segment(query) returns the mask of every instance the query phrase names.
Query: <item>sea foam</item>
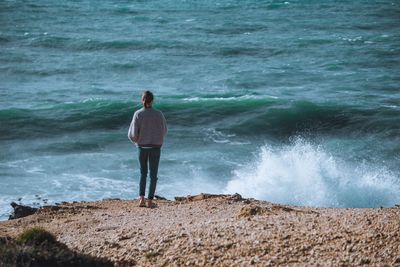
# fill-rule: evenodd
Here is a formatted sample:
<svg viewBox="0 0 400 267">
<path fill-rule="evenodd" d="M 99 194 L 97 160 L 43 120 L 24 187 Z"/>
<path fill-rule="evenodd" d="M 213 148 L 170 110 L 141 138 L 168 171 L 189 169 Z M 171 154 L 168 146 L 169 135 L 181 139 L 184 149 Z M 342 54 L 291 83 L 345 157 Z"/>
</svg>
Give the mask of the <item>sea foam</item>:
<svg viewBox="0 0 400 267">
<path fill-rule="evenodd" d="M 245 167 L 235 170 L 233 177 L 228 183 L 225 189 L 225 193 L 239 193 L 246 197 L 250 197 L 280 203 L 321 207 L 368 207 L 391 206 L 399 202 L 400 190 L 397 177 L 385 167 L 370 166 L 365 163 L 352 163 L 331 155 L 321 146 L 316 145 L 299 138 L 290 145 L 278 148 L 267 145 L 262 146 L 254 162 L 249 164 Z"/>
</svg>

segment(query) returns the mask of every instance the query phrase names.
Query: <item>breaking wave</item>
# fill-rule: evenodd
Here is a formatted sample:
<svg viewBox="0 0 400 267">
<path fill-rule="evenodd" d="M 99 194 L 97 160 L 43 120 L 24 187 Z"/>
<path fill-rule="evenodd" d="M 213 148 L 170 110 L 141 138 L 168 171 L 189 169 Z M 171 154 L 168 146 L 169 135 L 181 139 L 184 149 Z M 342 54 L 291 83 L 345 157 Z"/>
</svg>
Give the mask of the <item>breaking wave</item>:
<svg viewBox="0 0 400 267">
<path fill-rule="evenodd" d="M 243 168 L 236 169 L 234 176 L 228 183 L 225 189 L 226 193 L 239 193 L 246 197 L 251 197 L 279 203 L 321 207 L 367 207 L 392 206 L 400 201 L 400 189 L 396 175 L 384 166 L 369 166 L 363 163 L 352 163 L 336 157 L 327 152 L 320 146 L 315 145 L 298 138 L 292 144 L 280 148 L 276 148 L 266 145 L 261 148 L 255 161 Z"/>
<path fill-rule="evenodd" d="M 400 119 L 398 110 L 387 107 L 382 107 L 375 109 L 362 109 L 356 107 L 298 101 L 292 102 L 269 96 L 248 95 L 232 96 L 176 97 L 170 97 L 158 100 L 156 107 L 163 111 L 170 125 L 178 125 L 190 127 L 205 126 L 234 134 L 246 136 L 253 136 L 257 135 L 287 138 L 303 132 L 320 134 L 321 133 L 348 134 L 355 133 L 382 134 L 387 137 L 397 137 L 400 132 Z M 79 102 L 58 104 L 47 107 L 25 109 L 17 108 L 0 109 L 0 118 L 2 125 L 0 132 L 0 139 L 15 139 L 33 137 L 54 136 L 60 133 L 82 131 L 108 129 L 117 129 L 128 127 L 134 111 L 141 106 L 125 101 L 111 101 L 99 99 L 90 99 Z"/>
</svg>

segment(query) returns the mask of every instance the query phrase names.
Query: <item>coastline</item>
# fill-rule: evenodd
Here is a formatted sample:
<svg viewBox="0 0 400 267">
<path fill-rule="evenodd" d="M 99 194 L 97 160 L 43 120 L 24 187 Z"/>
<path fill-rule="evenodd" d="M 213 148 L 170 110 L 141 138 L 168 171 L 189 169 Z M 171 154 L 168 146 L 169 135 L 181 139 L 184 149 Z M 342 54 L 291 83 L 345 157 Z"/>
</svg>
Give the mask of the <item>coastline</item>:
<svg viewBox="0 0 400 267">
<path fill-rule="evenodd" d="M 113 262 L 115 266 L 225 266 L 328 265 L 383 265 L 400 266 L 400 207 L 363 209 L 349 208 L 322 208 L 302 207 L 274 204 L 269 202 L 242 198 L 238 195 L 215 195 L 202 194 L 191 197 L 177 197 L 175 201 L 165 200 L 157 200 L 157 209 L 139 208 L 137 200 L 106 200 L 91 202 L 67 203 L 58 206 L 39 209 L 35 214 L 23 218 L 0 222 L 0 237 L 14 238 L 30 227 L 42 227 L 54 235 L 58 241 L 65 244 L 73 251 L 92 256 L 105 258 Z"/>
</svg>

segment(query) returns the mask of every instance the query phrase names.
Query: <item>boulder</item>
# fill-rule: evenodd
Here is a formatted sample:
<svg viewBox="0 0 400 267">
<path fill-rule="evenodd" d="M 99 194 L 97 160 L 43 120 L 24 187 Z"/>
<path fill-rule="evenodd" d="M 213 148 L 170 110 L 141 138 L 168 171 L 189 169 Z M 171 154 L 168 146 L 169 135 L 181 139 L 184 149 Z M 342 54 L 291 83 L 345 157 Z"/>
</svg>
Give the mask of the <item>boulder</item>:
<svg viewBox="0 0 400 267">
<path fill-rule="evenodd" d="M 14 202 L 13 201 L 10 205 L 12 206 L 14 210 L 12 214 L 9 216 L 9 220 L 11 220 L 21 218 L 34 214 L 38 209 L 39 208 L 35 208 L 23 205 L 18 204 Z"/>
</svg>

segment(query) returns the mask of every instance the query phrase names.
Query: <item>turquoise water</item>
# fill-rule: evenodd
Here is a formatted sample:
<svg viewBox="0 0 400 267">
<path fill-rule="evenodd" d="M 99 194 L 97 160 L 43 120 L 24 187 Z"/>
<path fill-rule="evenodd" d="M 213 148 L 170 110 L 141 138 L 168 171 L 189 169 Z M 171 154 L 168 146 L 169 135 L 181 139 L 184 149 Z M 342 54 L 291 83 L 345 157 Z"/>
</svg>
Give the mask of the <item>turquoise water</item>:
<svg viewBox="0 0 400 267">
<path fill-rule="evenodd" d="M 227 1 L 174 1 L 166 0 L 144 1 L 0 1 L 0 218 L 5 219 L 10 210 L 9 203 L 21 197 L 22 203 L 32 204 L 44 197 L 49 203 L 78 200 L 95 200 L 105 198 L 133 198 L 137 196 L 139 174 L 136 149 L 125 136 L 134 111 L 140 107 L 140 93 L 149 88 L 156 94 L 156 107 L 163 111 L 169 124 L 169 133 L 163 149 L 157 194 L 167 197 L 205 192 L 216 193 L 239 193 L 245 196 L 282 203 L 330 207 L 368 207 L 391 206 L 400 202 L 400 4 L 395 1 Z"/>
</svg>

